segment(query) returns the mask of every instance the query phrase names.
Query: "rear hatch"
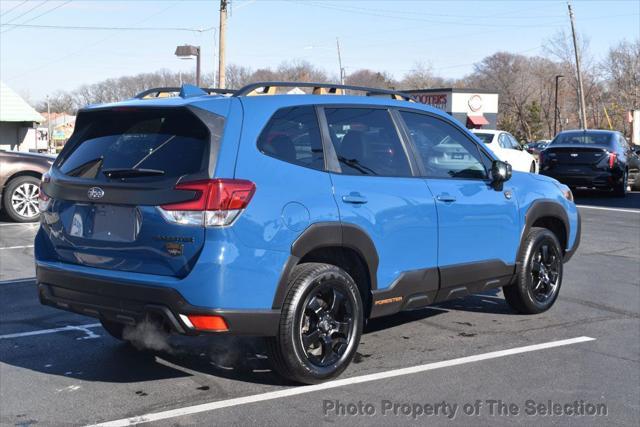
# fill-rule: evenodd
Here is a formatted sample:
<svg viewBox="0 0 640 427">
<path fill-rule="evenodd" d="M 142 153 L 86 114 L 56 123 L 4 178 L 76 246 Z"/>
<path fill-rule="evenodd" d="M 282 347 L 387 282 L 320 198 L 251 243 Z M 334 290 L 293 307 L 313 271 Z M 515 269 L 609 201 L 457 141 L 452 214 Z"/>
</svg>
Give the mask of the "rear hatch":
<svg viewBox="0 0 640 427">
<path fill-rule="evenodd" d="M 43 227 L 50 239 L 52 257 L 60 261 L 99 268 L 179 277 L 183 277 L 192 269 L 204 244 L 205 228 L 198 226 L 186 225 L 167 220 L 159 206 L 183 202 L 194 198 L 195 192 L 175 188 L 178 183 L 208 179 L 213 148 L 219 145 L 212 140 L 221 138 L 224 119 L 218 115 L 207 127 L 189 108 L 121 108 L 80 112 L 75 132 L 54 164 L 48 178 L 43 182 L 44 197 L 50 197 L 43 216 Z"/>
</svg>

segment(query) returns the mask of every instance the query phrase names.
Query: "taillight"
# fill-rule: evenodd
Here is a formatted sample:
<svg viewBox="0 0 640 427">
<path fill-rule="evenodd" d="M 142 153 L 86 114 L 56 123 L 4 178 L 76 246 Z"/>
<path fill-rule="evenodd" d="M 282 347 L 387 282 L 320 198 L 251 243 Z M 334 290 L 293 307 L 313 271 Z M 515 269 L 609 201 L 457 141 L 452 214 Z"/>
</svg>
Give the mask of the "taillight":
<svg viewBox="0 0 640 427">
<path fill-rule="evenodd" d="M 38 208 L 40 212 L 45 212 L 48 208 L 51 202 L 50 198 L 44 191 L 42 184 L 50 182 L 50 177 L 48 173 L 44 173 L 42 177 L 39 189 L 38 198 Z"/>
<path fill-rule="evenodd" d="M 181 183 L 176 186 L 176 190 L 189 191 L 194 192 L 194 198 L 188 201 L 164 205 L 160 206 L 161 211 L 166 219 L 176 223 L 188 225 L 199 225 L 211 227 L 230 225 L 235 219 L 248 205 L 255 191 L 255 184 L 248 180 L 225 179 L 214 179 Z"/>
<path fill-rule="evenodd" d="M 609 155 L 608 164 L 610 169 L 614 169 L 613 168 L 616 162 L 617 157 L 616 153 L 609 153 Z"/>
</svg>

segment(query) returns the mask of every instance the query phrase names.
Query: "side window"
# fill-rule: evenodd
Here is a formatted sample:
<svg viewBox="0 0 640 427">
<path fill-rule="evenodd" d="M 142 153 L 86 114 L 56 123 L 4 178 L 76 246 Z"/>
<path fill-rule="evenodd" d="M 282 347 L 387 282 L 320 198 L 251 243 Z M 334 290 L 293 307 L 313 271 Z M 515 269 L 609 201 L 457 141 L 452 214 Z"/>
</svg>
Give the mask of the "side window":
<svg viewBox="0 0 640 427">
<path fill-rule="evenodd" d="M 513 135 L 509 134 L 508 135 L 510 142 L 511 147 L 509 148 L 516 149 L 520 149 L 520 145 L 519 143 Z"/>
<path fill-rule="evenodd" d="M 320 170 L 324 170 L 324 161 L 321 137 L 314 106 L 301 106 L 280 109 L 273 116 L 258 139 L 257 146 L 262 153 L 286 162 Z"/>
<path fill-rule="evenodd" d="M 412 175 L 408 159 L 395 127 L 388 111 L 383 109 L 361 108 L 325 108 L 325 114 L 327 119 L 330 135 L 343 173 L 353 175 L 369 175 L 407 177 Z"/>
<path fill-rule="evenodd" d="M 510 148 L 510 144 L 506 134 L 504 133 L 500 133 L 499 136 L 498 140 L 500 147 L 507 149 Z"/>
<path fill-rule="evenodd" d="M 484 158 L 477 145 L 460 130 L 444 121 L 424 114 L 405 112 L 400 112 L 409 130 L 410 136 L 418 152 L 427 171 L 427 176 L 437 178 L 452 178 L 485 179 L 487 175 L 483 161 L 490 162 L 490 158 Z"/>
</svg>

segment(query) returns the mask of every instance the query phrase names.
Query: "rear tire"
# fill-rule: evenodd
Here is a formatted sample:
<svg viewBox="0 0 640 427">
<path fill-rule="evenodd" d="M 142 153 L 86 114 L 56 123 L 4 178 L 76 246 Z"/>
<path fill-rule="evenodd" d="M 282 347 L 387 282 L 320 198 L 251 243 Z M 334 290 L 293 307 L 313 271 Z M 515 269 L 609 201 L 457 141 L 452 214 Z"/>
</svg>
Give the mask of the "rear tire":
<svg viewBox="0 0 640 427">
<path fill-rule="evenodd" d="M 126 341 L 123 336 L 123 333 L 126 325 L 121 323 L 114 322 L 103 319 L 100 319 L 100 323 L 101 323 L 106 332 L 114 338 L 121 341 Z"/>
<path fill-rule="evenodd" d="M 619 183 L 615 185 L 617 186 L 613 187 L 613 192 L 614 196 L 619 197 L 625 197 L 627 192 L 628 180 L 628 172 L 625 171 L 625 172 L 620 183 Z"/>
<path fill-rule="evenodd" d="M 521 267 L 517 275 L 515 283 L 503 288 L 506 301 L 513 310 L 522 314 L 537 314 L 545 311 L 552 307 L 558 296 L 562 281 L 563 267 L 561 246 L 556 236 L 549 229 L 533 227 L 528 233 L 518 258 L 518 263 Z"/>
<path fill-rule="evenodd" d="M 3 209 L 12 221 L 21 223 L 38 221 L 40 216 L 38 208 L 38 200 L 40 180 L 32 176 L 20 176 L 10 180 L 3 193 Z"/>
<path fill-rule="evenodd" d="M 292 273 L 288 293 L 283 304 L 278 336 L 267 339 L 267 348 L 274 370 L 282 376 L 296 382 L 306 384 L 314 384 L 335 378 L 345 370 L 355 355 L 362 331 L 364 311 L 359 289 L 349 274 L 337 266 L 318 263 L 305 263 L 296 267 Z"/>
</svg>

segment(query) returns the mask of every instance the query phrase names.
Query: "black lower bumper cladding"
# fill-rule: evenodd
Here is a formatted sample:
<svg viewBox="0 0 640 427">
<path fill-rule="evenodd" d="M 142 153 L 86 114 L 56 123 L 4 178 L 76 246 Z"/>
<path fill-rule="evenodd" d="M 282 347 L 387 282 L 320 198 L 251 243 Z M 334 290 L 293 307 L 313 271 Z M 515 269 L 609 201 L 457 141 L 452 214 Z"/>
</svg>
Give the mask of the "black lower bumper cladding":
<svg viewBox="0 0 640 427">
<path fill-rule="evenodd" d="M 196 335 L 204 333 L 190 328 L 180 319 L 179 314 L 217 315 L 224 318 L 229 329 L 225 332 L 212 332 L 217 334 L 222 333 L 237 335 L 264 336 L 275 336 L 278 331 L 280 310 L 241 310 L 211 309 L 190 305 L 179 292 L 174 289 L 131 284 L 80 276 L 66 272 L 37 266 L 36 273 L 40 303 L 76 313 L 126 324 L 134 325 L 149 318 L 160 319 L 174 332 L 189 335 Z"/>
</svg>

